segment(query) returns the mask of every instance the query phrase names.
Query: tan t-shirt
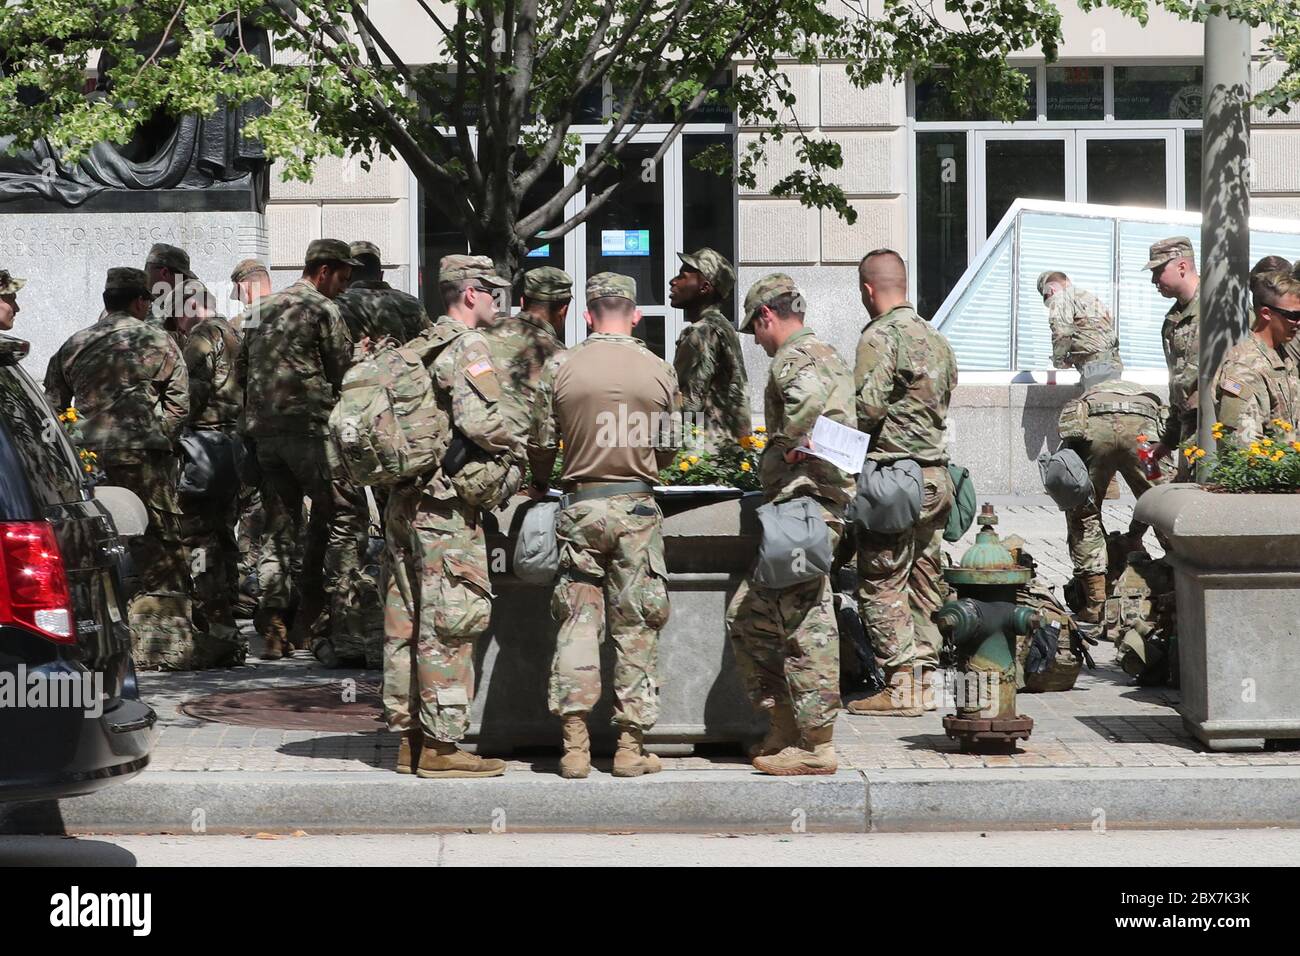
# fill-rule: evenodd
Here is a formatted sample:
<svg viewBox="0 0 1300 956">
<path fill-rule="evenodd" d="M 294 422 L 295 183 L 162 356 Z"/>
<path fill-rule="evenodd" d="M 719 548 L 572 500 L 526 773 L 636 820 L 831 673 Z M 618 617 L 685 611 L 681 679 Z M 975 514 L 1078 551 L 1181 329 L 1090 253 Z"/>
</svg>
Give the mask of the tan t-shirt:
<svg viewBox="0 0 1300 956">
<path fill-rule="evenodd" d="M 656 484 L 660 468 L 670 463 L 681 440 L 676 377 L 672 367 L 649 351 L 637 338 L 609 333 L 594 333 L 573 349 L 557 353 L 547 365 L 539 385 L 534 431 L 539 457 L 532 456 L 535 474 L 550 474 L 545 469 L 563 439 L 563 482 L 618 481 L 641 480 Z"/>
</svg>

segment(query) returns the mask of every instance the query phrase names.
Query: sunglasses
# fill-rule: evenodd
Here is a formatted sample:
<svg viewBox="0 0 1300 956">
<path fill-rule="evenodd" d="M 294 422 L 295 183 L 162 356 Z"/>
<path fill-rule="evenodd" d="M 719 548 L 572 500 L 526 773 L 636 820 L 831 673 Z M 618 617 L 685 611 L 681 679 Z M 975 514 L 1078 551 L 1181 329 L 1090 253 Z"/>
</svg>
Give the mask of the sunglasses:
<svg viewBox="0 0 1300 956">
<path fill-rule="evenodd" d="M 1300 323 L 1300 310 L 1291 310 L 1285 309 L 1275 306 L 1263 306 L 1272 312 L 1281 316 L 1289 322 L 1294 323 Z"/>
</svg>

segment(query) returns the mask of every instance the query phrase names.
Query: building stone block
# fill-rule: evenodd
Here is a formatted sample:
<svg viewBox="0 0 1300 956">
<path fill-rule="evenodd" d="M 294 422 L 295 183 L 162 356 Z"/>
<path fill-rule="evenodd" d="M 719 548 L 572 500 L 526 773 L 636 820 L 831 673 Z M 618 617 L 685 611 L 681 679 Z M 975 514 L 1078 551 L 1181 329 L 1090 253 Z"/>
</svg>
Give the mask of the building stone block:
<svg viewBox="0 0 1300 956">
<path fill-rule="evenodd" d="M 891 127 L 904 125 L 906 118 L 906 88 L 904 84 L 886 82 L 872 85 L 864 90 L 850 82 L 845 64 L 827 63 L 820 67 L 820 97 L 821 109 L 820 124 L 823 128 L 846 127 Z"/>
<path fill-rule="evenodd" d="M 769 141 L 763 146 L 763 155 L 765 162 L 760 163 L 756 169 L 756 185 L 753 189 L 743 186 L 738 187 L 740 196 L 769 196 L 773 186 L 783 178 L 800 167 L 800 162 L 797 156 L 794 138 L 789 134 L 781 142 Z M 757 141 L 759 137 L 757 133 L 741 133 L 738 137 L 738 154 L 743 156 L 751 143 Z"/>
<path fill-rule="evenodd" d="M 1289 111 L 1280 111 L 1270 116 L 1266 109 L 1252 108 L 1250 119 L 1252 126 L 1285 125 L 1300 125 L 1300 105 L 1291 103 Z M 1263 64 L 1257 61 L 1252 64 L 1251 79 L 1252 91 L 1256 93 L 1264 91 L 1274 85 L 1284 72 L 1284 64 L 1277 62 Z"/>
<path fill-rule="evenodd" d="M 843 163 L 840 169 L 827 171 L 826 180 L 840 186 L 849 195 L 876 194 L 898 194 L 906 191 L 906 131 L 900 129 L 891 131 L 847 132 L 835 134 L 834 138 L 840 143 Z"/>
<path fill-rule="evenodd" d="M 1251 135 L 1251 155 L 1254 173 L 1251 180 L 1251 190 L 1255 193 L 1300 193 L 1300 129 L 1255 129 Z"/>
<path fill-rule="evenodd" d="M 363 169 L 361 156 L 354 154 L 346 157 L 324 157 L 315 164 L 312 181 L 306 183 L 296 180 L 286 181 L 282 179 L 283 164 L 277 163 L 272 167 L 271 201 L 291 201 L 369 199 L 392 199 L 406 196 L 408 191 L 405 184 L 406 166 L 382 155 L 374 157 L 369 170 Z"/>
<path fill-rule="evenodd" d="M 908 242 L 905 197 L 853 200 L 849 203 L 858 213 L 857 221 L 851 226 L 832 210 L 820 211 L 821 231 L 821 258 L 823 262 L 858 262 L 863 254 L 873 249 L 887 247 L 905 254 Z"/>
<path fill-rule="evenodd" d="M 797 200 L 775 199 L 749 199 L 739 203 L 740 229 L 739 261 L 743 262 L 784 264 L 789 263 L 814 263 L 819 256 L 818 210 L 805 208 Z"/>
<path fill-rule="evenodd" d="M 1279 196 L 1252 196 L 1250 202 L 1250 210 L 1252 216 L 1300 220 L 1300 196 L 1283 197 Z"/>
<path fill-rule="evenodd" d="M 364 239 L 379 245 L 385 264 L 408 262 L 408 222 L 405 202 L 370 204 L 325 204 L 322 208 L 322 234 L 349 242 Z"/>
<path fill-rule="evenodd" d="M 268 231 L 270 238 L 270 265 L 274 268 L 302 268 L 307 247 L 311 241 L 324 235 L 321 230 L 321 207 L 317 204 L 295 203 L 270 203 L 267 208 Z"/>
<path fill-rule="evenodd" d="M 781 72 L 788 78 L 791 91 L 795 94 L 796 100 L 793 112 L 774 97 L 770 97 L 768 103 L 777 112 L 777 121 L 790 125 L 796 125 L 802 128 L 812 128 L 817 125 L 820 112 L 819 99 L 818 66 L 814 65 L 788 64 L 781 67 Z M 738 74 L 753 74 L 754 68 L 750 66 L 739 66 Z M 764 123 L 755 125 L 768 125 Z"/>
</svg>

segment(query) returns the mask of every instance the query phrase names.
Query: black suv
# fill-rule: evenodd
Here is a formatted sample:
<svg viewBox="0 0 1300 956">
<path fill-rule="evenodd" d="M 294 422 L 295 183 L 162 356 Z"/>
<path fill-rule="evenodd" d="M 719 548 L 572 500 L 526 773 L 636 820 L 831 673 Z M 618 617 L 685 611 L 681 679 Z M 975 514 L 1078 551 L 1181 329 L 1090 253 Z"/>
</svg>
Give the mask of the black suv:
<svg viewBox="0 0 1300 956">
<path fill-rule="evenodd" d="M 18 363 L 28 352 L 28 343 L 0 334 L 0 801 L 49 799 L 87 793 L 140 772 L 147 765 L 156 734 L 154 711 L 138 698 L 121 573 L 123 545 L 107 506 L 90 493 L 76 452 L 40 390 Z"/>
</svg>

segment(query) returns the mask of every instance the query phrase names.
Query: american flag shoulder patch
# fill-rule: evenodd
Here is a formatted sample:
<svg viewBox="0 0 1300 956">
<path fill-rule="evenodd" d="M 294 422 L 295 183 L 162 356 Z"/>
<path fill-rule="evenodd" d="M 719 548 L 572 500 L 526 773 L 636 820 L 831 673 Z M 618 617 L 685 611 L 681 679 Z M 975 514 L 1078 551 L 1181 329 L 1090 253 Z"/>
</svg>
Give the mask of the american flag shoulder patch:
<svg viewBox="0 0 1300 956">
<path fill-rule="evenodd" d="M 466 370 L 469 375 L 476 378 L 489 372 L 493 371 L 493 367 L 489 359 L 484 358 L 471 364 Z"/>
<path fill-rule="evenodd" d="M 1224 391 L 1239 397 L 1243 389 L 1241 384 L 1233 380 L 1224 378 L 1221 382 L 1221 387 Z"/>
</svg>

